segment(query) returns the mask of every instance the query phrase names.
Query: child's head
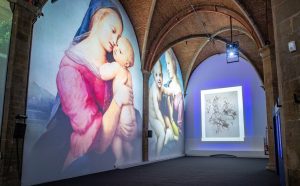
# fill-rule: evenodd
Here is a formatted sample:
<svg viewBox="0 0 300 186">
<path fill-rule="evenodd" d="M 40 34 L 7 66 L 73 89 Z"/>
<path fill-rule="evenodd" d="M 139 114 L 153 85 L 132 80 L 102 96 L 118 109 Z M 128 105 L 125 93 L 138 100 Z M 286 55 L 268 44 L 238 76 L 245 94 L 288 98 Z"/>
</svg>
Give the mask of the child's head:
<svg viewBox="0 0 300 186">
<path fill-rule="evenodd" d="M 162 73 L 162 67 L 160 61 L 157 61 L 152 70 L 152 73 L 157 87 L 160 88 L 162 87 L 163 76 Z"/>
<path fill-rule="evenodd" d="M 132 67 L 134 64 L 134 52 L 131 44 L 128 39 L 124 37 L 120 37 L 118 40 L 117 44 L 118 45 L 113 48 L 113 56 L 116 62 L 120 64 L 122 66 L 126 68 Z"/>
</svg>

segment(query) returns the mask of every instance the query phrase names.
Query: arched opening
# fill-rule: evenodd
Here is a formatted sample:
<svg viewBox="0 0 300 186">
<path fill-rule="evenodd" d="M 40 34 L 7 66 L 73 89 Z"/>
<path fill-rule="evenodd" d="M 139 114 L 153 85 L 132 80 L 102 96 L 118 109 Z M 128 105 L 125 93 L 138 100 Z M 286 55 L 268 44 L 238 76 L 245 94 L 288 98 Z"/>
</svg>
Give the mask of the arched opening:
<svg viewBox="0 0 300 186">
<path fill-rule="evenodd" d="M 208 14 L 206 16 L 211 18 L 213 16 L 217 18 L 218 16 L 223 18 L 222 24 L 211 26 L 217 28 L 223 27 L 220 25 L 224 24 L 227 26 L 229 25 L 223 20 L 230 17 L 232 17 L 236 22 L 236 24 L 244 28 L 251 35 L 253 40 L 258 48 L 262 48 L 262 40 L 259 32 L 256 31 L 249 21 L 247 15 L 246 17 L 238 12 L 227 7 L 196 4 L 190 7 L 186 7 L 179 12 L 165 24 L 153 41 L 150 48 L 149 52 L 144 65 L 144 68 L 148 70 L 152 68 L 153 65 L 164 49 L 169 48 L 172 42 L 168 41 L 177 37 L 174 35 L 181 35 L 185 36 L 192 35 L 192 33 L 196 31 L 197 33 L 201 32 L 204 34 L 209 36 L 211 32 L 214 33 L 214 29 L 210 30 L 207 29 L 206 24 L 203 24 L 204 30 L 200 31 L 199 27 L 192 28 L 192 32 L 180 32 L 188 25 L 196 25 L 199 23 L 195 20 L 199 19 L 198 13 Z M 206 22 L 213 23 L 217 19 L 207 19 Z M 215 30 L 219 32 L 219 29 Z"/>
<path fill-rule="evenodd" d="M 251 63 L 240 57 L 240 63 L 227 64 L 225 54 L 217 54 L 208 58 L 197 67 L 193 72 L 188 83 L 185 100 L 186 101 L 185 114 L 186 131 L 186 155 L 200 155 L 205 156 L 217 154 L 227 154 L 239 157 L 266 157 L 264 146 L 264 140 L 266 137 L 267 118 L 266 113 L 266 99 L 262 81 L 257 73 Z M 243 113 L 236 114 L 244 117 L 243 123 L 236 122 L 222 114 L 224 112 L 224 102 L 228 102 L 235 110 L 234 102 L 234 98 L 227 97 L 227 92 L 221 92 L 217 94 L 211 94 L 212 98 L 201 99 L 201 92 L 204 90 L 213 90 L 221 88 L 236 87 L 241 85 L 242 91 L 242 101 Z M 233 125 L 241 125 L 244 129 L 243 133 L 236 134 L 244 139 L 241 140 L 230 140 L 231 137 L 237 135 L 232 133 L 235 130 Z M 213 117 L 209 112 L 218 112 L 217 119 L 223 120 L 230 125 L 215 125 L 214 120 L 209 120 L 208 116 Z M 209 138 L 219 138 L 215 141 L 204 141 L 203 130 L 210 134 Z M 216 104 L 212 103 L 209 99 L 217 98 L 221 99 Z M 206 106 L 204 109 L 202 101 L 206 101 Z M 205 124 L 201 118 L 206 117 Z M 214 107 L 214 110 L 209 110 L 208 107 Z M 217 132 L 218 126 L 220 130 Z"/>
</svg>

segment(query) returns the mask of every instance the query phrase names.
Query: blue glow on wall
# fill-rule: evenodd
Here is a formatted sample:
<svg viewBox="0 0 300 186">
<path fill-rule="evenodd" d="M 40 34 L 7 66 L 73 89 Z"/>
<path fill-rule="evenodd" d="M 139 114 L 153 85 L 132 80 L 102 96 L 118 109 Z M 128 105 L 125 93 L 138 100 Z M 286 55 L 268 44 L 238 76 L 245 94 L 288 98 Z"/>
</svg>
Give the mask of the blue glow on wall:
<svg viewBox="0 0 300 186">
<path fill-rule="evenodd" d="M 265 96 L 265 91 L 261 88 L 262 82 L 256 71 L 250 63 L 241 58 L 239 63 L 226 64 L 226 54 L 222 54 L 220 55 L 216 55 L 209 58 L 196 68 L 190 78 L 187 89 L 185 101 L 186 101 L 185 109 L 186 137 L 186 152 L 190 150 L 209 151 L 263 151 L 263 140 L 265 133 L 265 127 L 267 123 L 266 119 Z M 245 125 L 245 142 L 201 142 L 201 102 L 200 91 L 205 90 L 219 88 L 233 87 L 234 86 L 242 86 L 243 92 L 244 115 Z"/>
</svg>

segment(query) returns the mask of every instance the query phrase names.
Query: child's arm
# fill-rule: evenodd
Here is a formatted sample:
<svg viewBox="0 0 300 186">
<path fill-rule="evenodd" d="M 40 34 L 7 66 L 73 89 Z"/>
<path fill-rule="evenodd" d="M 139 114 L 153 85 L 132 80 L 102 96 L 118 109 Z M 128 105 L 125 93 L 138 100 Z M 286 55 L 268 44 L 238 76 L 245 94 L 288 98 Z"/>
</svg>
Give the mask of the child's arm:
<svg viewBox="0 0 300 186">
<path fill-rule="evenodd" d="M 169 88 L 167 87 L 163 87 L 162 85 L 162 92 L 167 95 L 172 96 L 174 95 L 173 91 Z"/>
<path fill-rule="evenodd" d="M 171 103 L 171 99 L 172 98 L 168 97 L 167 102 L 168 109 L 169 111 L 169 115 L 171 122 L 174 122 L 173 117 L 173 112 L 174 107 L 173 103 L 174 105 L 173 100 Z"/>
<path fill-rule="evenodd" d="M 165 126 L 165 123 L 161 112 L 159 108 L 157 97 L 156 93 L 153 97 L 154 110 L 159 121 Z"/>
<path fill-rule="evenodd" d="M 100 74 L 101 79 L 105 81 L 114 79 L 120 68 L 120 65 L 118 63 L 114 62 L 110 63 L 106 63 L 100 66 L 99 72 Z"/>
</svg>

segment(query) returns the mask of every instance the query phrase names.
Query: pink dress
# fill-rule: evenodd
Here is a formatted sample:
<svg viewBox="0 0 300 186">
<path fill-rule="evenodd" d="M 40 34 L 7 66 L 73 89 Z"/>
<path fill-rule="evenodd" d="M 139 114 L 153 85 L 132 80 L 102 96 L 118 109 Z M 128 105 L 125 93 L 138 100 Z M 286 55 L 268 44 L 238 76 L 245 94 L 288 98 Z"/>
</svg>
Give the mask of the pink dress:
<svg viewBox="0 0 300 186">
<path fill-rule="evenodd" d="M 74 156 L 79 157 L 85 154 L 92 146 L 96 138 L 98 132 L 102 124 L 102 119 L 103 115 L 110 103 L 111 99 L 111 92 L 110 83 L 103 81 L 92 72 L 92 69 L 87 66 L 83 59 L 75 55 L 71 52 L 67 51 L 61 62 L 57 76 L 56 82 L 63 112 L 67 115 L 70 121 L 73 131 L 70 138 L 70 152 L 72 152 Z"/>
<path fill-rule="evenodd" d="M 73 156 L 79 160 L 87 160 L 87 162 L 81 161 L 80 166 L 70 166 L 75 170 L 76 174 L 81 171 L 92 170 L 97 170 L 102 165 L 97 162 L 99 158 L 90 157 L 88 153 L 93 154 L 92 148 L 99 143 L 98 132 L 102 125 L 102 121 L 103 115 L 110 104 L 112 97 L 111 81 L 104 81 L 97 77 L 91 67 L 90 69 L 84 59 L 68 50 L 62 60 L 58 72 L 56 81 L 59 95 L 53 108 L 53 116 L 51 117 L 47 126 L 47 130 L 37 141 L 31 151 L 29 160 L 30 168 L 30 172 L 34 177 L 38 177 L 42 180 L 48 180 L 62 176 L 62 170 L 68 153 L 72 153 Z M 68 170 L 63 173 L 69 175 Z"/>
</svg>

